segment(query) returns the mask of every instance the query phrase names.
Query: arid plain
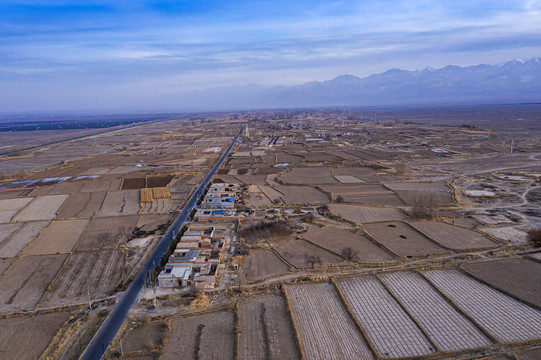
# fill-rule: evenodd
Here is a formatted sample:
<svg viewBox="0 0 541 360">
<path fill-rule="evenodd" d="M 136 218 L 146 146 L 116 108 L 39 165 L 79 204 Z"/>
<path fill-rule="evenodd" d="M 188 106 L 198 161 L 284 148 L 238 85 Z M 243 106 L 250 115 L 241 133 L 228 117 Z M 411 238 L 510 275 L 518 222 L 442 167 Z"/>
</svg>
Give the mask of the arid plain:
<svg viewBox="0 0 541 360">
<path fill-rule="evenodd" d="M 541 228 L 541 106 L 527 105 L 449 109 L 389 110 L 345 109 L 251 112 L 175 116 L 98 130 L 30 131 L 0 133 L 2 174 L 0 197 L 0 345 L 2 358 L 77 359 L 188 198 L 242 126 L 248 127 L 212 182 L 235 185 L 240 191 L 231 216 L 194 219 L 227 238 L 213 289 L 202 290 L 191 287 L 162 288 L 149 284 L 107 353 L 108 358 L 139 359 L 413 359 L 537 359 L 541 352 L 541 253 L 532 230 Z"/>
</svg>

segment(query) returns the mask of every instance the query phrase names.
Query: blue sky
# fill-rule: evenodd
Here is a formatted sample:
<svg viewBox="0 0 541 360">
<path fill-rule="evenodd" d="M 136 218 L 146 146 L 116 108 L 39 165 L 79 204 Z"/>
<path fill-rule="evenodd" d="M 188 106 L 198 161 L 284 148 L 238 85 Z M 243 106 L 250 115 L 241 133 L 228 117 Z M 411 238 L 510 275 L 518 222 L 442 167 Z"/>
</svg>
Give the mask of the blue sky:
<svg viewBox="0 0 541 360">
<path fill-rule="evenodd" d="M 0 4 L 0 112 L 33 111 L 153 109 L 151 98 L 163 96 L 171 97 L 186 91 L 236 84 L 291 85 L 314 80 L 327 80 L 346 73 L 362 77 L 394 68 L 415 69 L 453 64 L 463 66 L 482 63 L 495 64 L 513 59 L 541 56 L 541 0 L 505 1 L 492 0 L 446 1 L 413 0 L 317 1 L 290 0 L 262 1 L 152 1 L 126 0 L 106 1 L 50 0 L 46 1 L 2 0 Z"/>
</svg>

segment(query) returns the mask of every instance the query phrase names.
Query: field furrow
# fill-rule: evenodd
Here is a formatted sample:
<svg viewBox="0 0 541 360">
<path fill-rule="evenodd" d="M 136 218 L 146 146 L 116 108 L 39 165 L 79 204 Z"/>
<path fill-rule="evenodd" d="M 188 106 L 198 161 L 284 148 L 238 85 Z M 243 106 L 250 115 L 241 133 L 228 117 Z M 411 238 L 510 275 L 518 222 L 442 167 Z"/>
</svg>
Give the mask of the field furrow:
<svg viewBox="0 0 541 360">
<path fill-rule="evenodd" d="M 488 286 L 473 279 L 457 270 L 433 270 L 422 272 L 429 280 L 454 302 L 469 316 L 499 341 L 505 343 L 532 340 L 541 338 L 541 311 L 534 309 Z"/>
<path fill-rule="evenodd" d="M 396 272 L 387 274 L 379 275 L 382 280 L 416 320 L 435 345 L 443 351 L 449 352 L 480 347 L 490 346 L 492 342 L 464 316 L 458 312 L 423 278 L 419 274 L 411 272 Z"/>
<path fill-rule="evenodd" d="M 294 285 L 286 287 L 290 306 L 294 316 L 298 332 L 306 359 L 373 359 L 373 356 L 364 340 L 342 304 L 333 286 L 327 283 L 320 284 Z"/>
<path fill-rule="evenodd" d="M 293 330 L 290 324 L 284 299 L 278 296 L 267 296 L 248 300 L 240 304 L 238 313 L 241 330 L 239 340 L 239 357 L 242 359 L 275 359 L 279 360 L 284 359 L 299 359 L 295 342 Z"/>
<path fill-rule="evenodd" d="M 378 355 L 382 358 L 415 357 L 432 354 L 436 351 L 432 344 L 394 298 L 389 293 L 377 278 L 372 276 L 364 276 L 342 280 L 339 285 L 353 313 L 361 325 Z"/>
<path fill-rule="evenodd" d="M 48 221 L 40 221 L 36 222 L 29 222 L 24 224 L 18 231 L 13 234 L 0 245 L 0 257 L 4 258 L 17 256 L 27 245 L 35 239 L 38 235 L 49 223 Z"/>
</svg>

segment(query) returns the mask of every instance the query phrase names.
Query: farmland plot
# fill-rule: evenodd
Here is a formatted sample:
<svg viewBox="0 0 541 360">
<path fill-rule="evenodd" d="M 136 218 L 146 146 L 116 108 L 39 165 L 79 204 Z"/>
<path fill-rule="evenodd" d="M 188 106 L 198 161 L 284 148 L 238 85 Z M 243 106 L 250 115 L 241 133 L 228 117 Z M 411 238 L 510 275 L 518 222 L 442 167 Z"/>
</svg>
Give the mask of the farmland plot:
<svg viewBox="0 0 541 360">
<path fill-rule="evenodd" d="M 541 311 L 537 310 L 471 278 L 457 270 L 431 270 L 422 273 L 465 313 L 500 342 L 505 343 L 532 340 L 541 338 Z"/>
<path fill-rule="evenodd" d="M 26 256 L 21 258 L 13 264 L 11 268 L 0 278 L 0 287 L 2 290 L 0 293 L 0 311 L 7 312 L 18 311 L 26 309 L 30 309 L 37 305 L 43 294 L 62 266 L 68 255 L 63 254 L 56 255 Z"/>
<path fill-rule="evenodd" d="M 23 208 L 34 199 L 31 197 L 27 198 L 20 198 L 6 199 L 0 200 L 0 223 L 9 222 L 17 212 Z"/>
<path fill-rule="evenodd" d="M 327 195 L 320 191 L 312 187 L 308 186 L 275 186 L 276 190 L 277 190 L 285 195 L 281 196 L 283 201 L 288 204 L 310 204 L 327 203 L 330 201 Z"/>
<path fill-rule="evenodd" d="M 350 175 L 365 181 L 368 182 L 380 181 L 382 179 L 378 176 L 377 172 L 372 169 L 364 167 L 349 167 L 347 168 L 337 168 L 333 169 L 333 173 L 336 177 L 336 175 Z"/>
<path fill-rule="evenodd" d="M 253 207 L 257 207 L 261 206 L 266 207 L 272 206 L 272 203 L 267 196 L 266 196 L 261 192 L 255 192 L 257 193 L 253 193 L 247 194 L 246 202 L 247 206 Z"/>
<path fill-rule="evenodd" d="M 344 204 L 328 204 L 331 212 L 343 218 L 343 219 L 357 223 L 369 223 L 385 221 L 394 221 L 392 220 L 401 221 L 404 217 L 401 212 L 394 208 L 373 207 Z"/>
<path fill-rule="evenodd" d="M 28 246 L 25 249 L 23 253 L 27 255 L 33 255 L 50 254 L 70 252 L 71 251 L 89 223 L 89 220 L 79 219 L 81 220 L 55 220 L 41 232 L 37 238 Z"/>
<path fill-rule="evenodd" d="M 114 290 L 120 281 L 125 269 L 125 257 L 119 250 L 105 250 L 93 252 L 76 252 L 71 255 L 60 273 L 40 304 L 40 307 L 49 307 L 83 303 L 88 302 L 89 294 L 91 299 L 99 299 L 109 296 Z"/>
<path fill-rule="evenodd" d="M 339 157 L 338 157 L 330 153 L 324 152 L 306 152 L 308 153 L 303 153 L 301 154 L 306 162 L 340 162 L 344 159 Z"/>
<path fill-rule="evenodd" d="M 4 258 L 17 256 L 27 245 L 35 239 L 38 235 L 49 223 L 48 221 L 40 221 L 38 222 L 29 222 L 24 224 L 17 232 L 13 233 L 10 237 L 0 244 L 0 257 Z"/>
<path fill-rule="evenodd" d="M 51 342 L 58 331 L 67 320 L 69 316 L 69 312 L 53 312 L 31 316 L 19 316 L 0 319 L 0 327 L 2 330 L 0 333 L 0 354 L 3 359 L 31 360 L 38 359 Z"/>
<path fill-rule="evenodd" d="M 490 228 L 481 228 L 482 231 L 505 242 L 510 243 L 514 245 L 520 245 L 527 244 L 528 240 L 528 236 L 527 233 L 514 227 L 506 227 Z"/>
<path fill-rule="evenodd" d="M 350 317 L 344 308 L 333 286 L 327 283 L 298 285 L 287 285 L 286 292 L 290 308 L 293 315 L 295 327 L 306 359 L 312 360 L 341 359 L 373 359 L 373 355 Z"/>
<path fill-rule="evenodd" d="M 378 355 L 382 358 L 415 357 L 432 354 L 436 351 L 433 345 L 393 297 L 389 293 L 377 278 L 373 276 L 362 276 L 340 281 L 339 286 L 352 312 L 363 328 L 367 337 Z"/>
<path fill-rule="evenodd" d="M 501 291 L 514 296 L 531 304 L 541 307 L 541 263 L 523 258 L 508 258 L 495 260 L 462 264 L 462 269 L 478 279 Z"/>
<path fill-rule="evenodd" d="M 146 323 L 140 323 L 134 326 L 130 326 L 122 340 L 123 351 L 128 352 L 143 351 L 152 349 L 162 344 L 168 332 L 168 328 L 165 321 L 153 321 Z M 134 359 L 133 357 L 129 357 L 129 359 Z"/>
<path fill-rule="evenodd" d="M 303 240 L 294 240 L 286 244 L 278 247 L 275 249 L 289 262 L 297 268 L 308 268 L 312 266 L 306 261 L 306 255 L 311 256 L 317 256 L 321 260 L 321 264 L 314 264 L 315 267 L 322 266 L 328 266 L 334 264 L 339 264 L 345 260 L 339 256 Z"/>
<path fill-rule="evenodd" d="M 93 189 L 87 191 L 89 191 L 104 192 L 118 190 L 120 189 L 122 181 L 121 179 L 113 179 L 111 180 L 99 180 L 95 182 Z"/>
<path fill-rule="evenodd" d="M 66 201 L 60 209 L 58 213 L 58 218 L 71 218 L 92 217 L 101 207 L 106 194 L 106 192 L 79 192 L 81 193 L 72 194 Z"/>
<path fill-rule="evenodd" d="M 431 221 L 424 221 L 422 222 L 416 222 L 412 223 L 412 226 L 438 243 L 448 248 L 456 250 L 462 250 L 481 249 L 497 247 L 497 244 L 481 234 L 477 232 L 457 226 L 451 225 L 446 223 Z"/>
<path fill-rule="evenodd" d="M 337 182 L 332 175 L 332 168 L 326 167 L 295 167 L 289 172 L 281 174 L 281 178 L 286 184 L 303 185 L 307 185 L 330 184 Z"/>
<path fill-rule="evenodd" d="M 44 196 L 37 197 L 29 204 L 16 215 L 13 219 L 15 221 L 26 221 L 47 220 L 51 220 L 55 218 L 59 209 L 69 196 L 70 195 L 50 195 Z"/>
<path fill-rule="evenodd" d="M 6 258 L 4 259 L 0 258 L 0 275 L 2 274 L 10 267 L 14 260 L 14 258 Z"/>
<path fill-rule="evenodd" d="M 171 181 L 174 177 L 173 175 L 164 175 L 160 176 L 150 176 L 146 178 L 147 187 L 149 188 L 160 187 L 166 187 Z"/>
<path fill-rule="evenodd" d="M 329 226 L 323 228 L 312 230 L 301 235 L 302 238 L 328 250 L 340 255 L 345 248 L 350 248 L 358 253 L 354 261 L 369 263 L 376 263 L 386 261 L 390 261 L 395 258 L 367 239 L 350 231 Z"/>
<path fill-rule="evenodd" d="M 413 199 L 414 194 L 417 192 L 432 192 L 437 194 L 441 203 L 446 204 L 454 203 L 453 195 L 449 187 L 445 183 L 441 182 L 430 183 L 414 182 L 391 182 L 383 184 L 387 187 L 393 190 L 398 193 L 407 204 L 411 204 Z"/>
<path fill-rule="evenodd" d="M 266 185 L 266 175 L 236 175 L 235 177 L 245 184 L 262 185 Z"/>
<path fill-rule="evenodd" d="M 84 171 L 79 174 L 79 176 L 85 176 L 102 175 L 106 173 L 110 170 L 109 168 L 101 167 L 94 167 L 96 168 L 91 168 Z"/>
<path fill-rule="evenodd" d="M 193 317 L 181 318 L 173 320 L 172 325 L 171 335 L 162 353 L 161 359 L 166 360 L 189 359 L 208 359 L 233 360 L 235 357 L 235 351 L 234 347 L 235 341 L 235 323 L 234 314 L 229 312 L 217 312 Z"/>
<path fill-rule="evenodd" d="M 281 199 L 284 194 L 276 190 L 270 186 L 265 186 L 261 185 L 259 187 L 264 194 L 272 201 L 274 202 L 276 201 L 281 202 Z"/>
<path fill-rule="evenodd" d="M 75 247 L 76 251 L 93 250 L 97 250 L 109 248 L 115 248 L 120 244 L 126 241 L 135 228 L 138 220 L 138 216 L 120 216 L 122 217 L 102 218 L 95 218 L 87 227 L 82 237 Z"/>
<path fill-rule="evenodd" d="M 364 225 L 368 233 L 374 237 L 377 241 L 399 256 L 406 256 L 415 257 L 449 253 L 449 251 L 438 246 L 423 235 L 404 223 L 400 222 L 381 222 L 383 223 L 366 224 Z"/>
<path fill-rule="evenodd" d="M 379 275 L 390 290 L 401 302 L 437 347 L 445 352 L 450 352 L 489 346 L 493 343 L 473 324 L 455 309 L 423 278 L 419 274 L 411 272 L 397 272 Z"/>
<path fill-rule="evenodd" d="M 123 180 L 121 187 L 122 190 L 141 189 L 146 187 L 146 178 L 127 178 Z"/>
<path fill-rule="evenodd" d="M 98 214 L 98 216 L 102 217 L 124 215 L 133 215 L 138 214 L 140 207 L 139 190 L 123 190 L 119 191 L 109 191 L 105 197 L 102 207 Z"/>
<path fill-rule="evenodd" d="M 261 279 L 272 276 L 286 273 L 290 271 L 289 265 L 285 264 L 272 250 L 256 250 L 244 258 L 242 267 L 245 275 L 248 281 L 252 281 Z"/>
<path fill-rule="evenodd" d="M 289 316 L 286 310 L 286 305 L 284 299 L 278 296 L 266 296 L 245 301 L 240 304 L 238 312 L 239 321 L 241 330 L 239 340 L 239 359 L 274 359 L 278 360 L 287 359 L 300 359 L 294 338 L 295 336 L 289 320 Z"/>
<path fill-rule="evenodd" d="M 345 184 L 352 183 L 363 183 L 364 181 L 358 178 L 351 175 L 334 175 L 335 179 L 339 181 L 341 183 L 347 183 Z"/>
<path fill-rule="evenodd" d="M 24 225 L 22 224 L 24 223 L 11 223 L 7 224 L 0 224 L 0 244 L 7 238 L 17 230 Z"/>
<path fill-rule="evenodd" d="M 332 194 L 333 199 L 337 199 L 339 196 L 343 198 L 343 201 L 349 202 L 369 204 L 377 204 L 398 206 L 403 205 L 402 201 L 391 191 L 378 184 L 355 184 L 351 185 L 343 184 L 338 185 L 324 185 L 320 187 L 325 191 Z"/>
<path fill-rule="evenodd" d="M 533 349 L 522 352 L 521 353 L 516 355 L 517 360 L 537 360 L 541 358 L 541 348 L 535 348 L 537 349 Z"/>
</svg>

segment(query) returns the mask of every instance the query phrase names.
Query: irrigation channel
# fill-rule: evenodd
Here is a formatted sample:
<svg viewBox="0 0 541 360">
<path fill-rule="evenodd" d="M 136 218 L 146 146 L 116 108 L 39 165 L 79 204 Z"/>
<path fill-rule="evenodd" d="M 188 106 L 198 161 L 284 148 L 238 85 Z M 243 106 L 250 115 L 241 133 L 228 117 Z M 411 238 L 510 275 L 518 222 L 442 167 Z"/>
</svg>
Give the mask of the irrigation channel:
<svg viewBox="0 0 541 360">
<path fill-rule="evenodd" d="M 102 359 L 107 349 L 111 344 L 113 340 L 126 318 L 130 309 L 134 304 L 143 286 L 145 275 L 149 271 L 153 271 L 156 265 L 160 263 L 162 257 L 166 252 L 174 238 L 178 234 L 197 202 L 204 192 L 206 187 L 229 154 L 245 127 L 242 127 L 226 150 L 198 187 L 176 219 L 154 250 L 146 262 L 137 274 L 119 301 L 114 307 L 105 321 L 99 329 L 82 355 L 80 359 L 85 360 L 98 360 Z"/>
</svg>

